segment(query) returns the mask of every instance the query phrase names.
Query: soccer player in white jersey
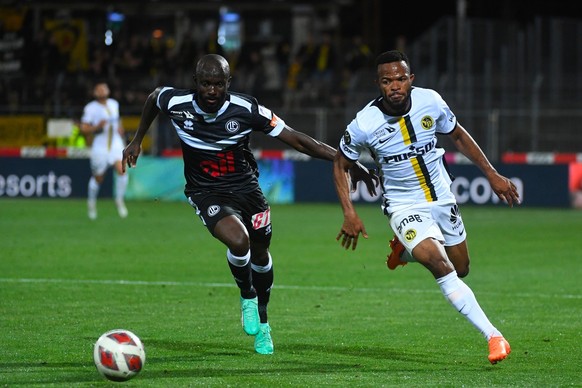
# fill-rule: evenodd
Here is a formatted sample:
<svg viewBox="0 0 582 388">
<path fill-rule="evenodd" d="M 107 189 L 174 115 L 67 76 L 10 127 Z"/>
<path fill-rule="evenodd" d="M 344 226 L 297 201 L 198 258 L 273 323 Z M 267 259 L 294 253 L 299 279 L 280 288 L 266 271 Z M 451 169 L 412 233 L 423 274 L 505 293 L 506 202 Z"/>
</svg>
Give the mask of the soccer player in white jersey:
<svg viewBox="0 0 582 388">
<path fill-rule="evenodd" d="M 332 162 L 337 149 L 289 127 L 283 120 L 251 96 L 228 91 L 231 80 L 230 67 L 226 59 L 220 55 L 210 54 L 202 57 L 196 64 L 193 89 L 179 89 L 171 87 L 158 87 L 146 99 L 137 133 L 123 152 L 123 166 L 134 167 L 141 151 L 141 143 L 154 118 L 159 114 L 164 114 L 169 118 L 180 140 L 184 163 L 184 172 L 186 183 L 184 193 L 196 213 L 211 235 L 227 247 L 226 256 L 228 266 L 240 292 L 241 318 L 243 330 L 248 335 L 254 336 L 254 346 L 257 353 L 266 355 L 273 354 L 274 348 L 267 310 L 274 279 L 274 269 L 270 246 L 273 230 L 270 214 L 270 206 L 261 189 L 258 179 L 258 166 L 249 145 L 251 134 L 258 133 L 273 137 L 307 155 Z M 363 180 L 372 196 L 375 191 L 377 176 L 369 172 L 363 165 L 359 164 L 349 171 L 354 174 L 353 181 Z"/>
<path fill-rule="evenodd" d="M 489 352 L 488 359 L 493 364 L 505 359 L 510 352 L 510 346 L 499 330 L 491 323 L 478 303 L 472 290 L 460 279 L 469 273 L 469 255 L 466 240 L 466 231 L 454 196 L 450 188 L 451 180 L 443 156 L 445 151 L 437 146 L 436 134 L 448 135 L 458 150 L 472 161 L 484 174 L 495 193 L 510 206 L 521 203 L 514 183 L 498 173 L 471 136 L 457 121 L 455 116 L 438 93 L 433 90 L 411 86 L 414 79 L 408 58 L 404 53 L 395 50 L 382 53 L 377 58 L 377 84 L 381 95 L 366 105 L 347 127 L 334 161 L 334 181 L 344 216 L 343 224 L 337 239 L 345 249 L 356 249 L 359 234 L 368 239 L 365 228 L 351 201 L 349 183 L 344 174 L 359 158 L 364 150 L 369 150 L 380 170 L 383 194 L 382 210 L 388 218 L 395 235 L 390 244 L 392 251 L 387 261 L 390 270 L 409 261 L 418 261 L 431 272 L 446 299 L 479 330 L 488 342 Z"/>
<path fill-rule="evenodd" d="M 98 81 L 93 88 L 94 100 L 88 103 L 84 108 L 81 120 L 81 131 L 92 140 L 90 163 L 92 175 L 88 184 L 88 215 L 91 220 L 97 219 L 97 209 L 96 205 L 100 187 L 104 180 L 105 174 L 109 168 L 113 166 L 115 170 L 115 202 L 120 218 L 126 218 L 128 214 L 124 199 L 128 181 L 128 177 L 122 169 L 122 153 L 125 146 L 124 131 L 120 117 L 119 104 L 115 99 L 109 98 L 110 90 L 106 82 Z"/>
</svg>

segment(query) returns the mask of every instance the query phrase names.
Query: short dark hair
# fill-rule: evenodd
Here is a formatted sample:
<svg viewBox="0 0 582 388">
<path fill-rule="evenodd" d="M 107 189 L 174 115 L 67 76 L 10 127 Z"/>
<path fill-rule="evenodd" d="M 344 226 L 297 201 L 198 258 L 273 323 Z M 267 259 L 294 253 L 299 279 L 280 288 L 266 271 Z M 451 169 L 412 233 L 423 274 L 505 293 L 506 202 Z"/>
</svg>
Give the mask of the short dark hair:
<svg viewBox="0 0 582 388">
<path fill-rule="evenodd" d="M 404 61 L 407 65 L 410 70 L 410 63 L 408 57 L 405 53 L 398 50 L 391 50 L 382 53 L 376 57 L 376 66 L 387 63 L 397 62 Z"/>
</svg>

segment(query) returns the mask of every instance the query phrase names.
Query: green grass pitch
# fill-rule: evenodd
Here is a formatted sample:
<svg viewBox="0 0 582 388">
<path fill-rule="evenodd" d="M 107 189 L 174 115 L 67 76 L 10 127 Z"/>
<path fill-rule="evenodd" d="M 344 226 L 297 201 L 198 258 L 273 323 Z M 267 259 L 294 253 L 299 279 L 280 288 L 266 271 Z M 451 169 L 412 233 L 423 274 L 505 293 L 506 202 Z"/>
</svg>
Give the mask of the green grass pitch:
<svg viewBox="0 0 582 388">
<path fill-rule="evenodd" d="M 417 263 L 390 272 L 384 265 L 391 232 L 377 205 L 357 205 L 370 239 L 360 239 L 357 251 L 344 251 L 335 239 L 343 218 L 338 204 L 272 205 L 275 280 L 269 313 L 276 353 L 269 357 L 253 353 L 253 337 L 245 336 L 240 325 L 238 292 L 226 265 L 225 247 L 211 237 L 186 202 L 128 202 L 129 218 L 119 220 L 112 200 L 99 200 L 99 220 L 88 221 L 84 200 L 23 200 L 0 198 L 0 386 L 105 386 L 117 384 L 104 380 L 95 369 L 92 358 L 93 343 L 105 331 L 116 328 L 130 329 L 143 340 L 148 358 L 142 373 L 124 385 L 144 387 L 321 387 L 411 387 L 428 386 L 451 387 L 547 387 L 582 386 L 582 213 L 571 210 L 494 207 L 462 207 L 472 257 L 471 272 L 466 279 L 486 313 L 511 343 L 512 352 L 508 359 L 494 366 L 487 361 L 487 345 L 476 329 L 446 302 L 430 274 Z"/>
</svg>

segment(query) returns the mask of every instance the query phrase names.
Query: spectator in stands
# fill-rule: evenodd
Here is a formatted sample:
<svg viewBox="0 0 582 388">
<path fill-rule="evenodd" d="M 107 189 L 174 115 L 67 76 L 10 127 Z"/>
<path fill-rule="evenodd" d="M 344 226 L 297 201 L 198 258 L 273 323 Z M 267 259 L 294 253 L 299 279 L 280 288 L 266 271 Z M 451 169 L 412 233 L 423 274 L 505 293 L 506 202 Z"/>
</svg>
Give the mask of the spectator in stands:
<svg viewBox="0 0 582 388">
<path fill-rule="evenodd" d="M 332 82 L 334 77 L 335 67 L 337 65 L 338 61 L 336 57 L 336 49 L 332 40 L 332 35 L 328 32 L 323 32 L 321 35 L 321 40 L 317 46 L 314 55 L 315 65 L 311 73 L 311 77 L 316 94 L 314 97 L 318 103 L 328 103 L 330 91 L 332 86 Z"/>
<path fill-rule="evenodd" d="M 85 105 L 81 121 L 81 130 L 91 141 L 91 150 L 90 165 L 92 174 L 88 186 L 88 215 L 91 220 L 97 219 L 97 200 L 101 184 L 104 180 L 106 171 L 111 167 L 115 167 L 115 202 L 119 216 L 124 219 L 129 214 L 124 201 L 125 192 L 128 182 L 128 177 L 122 167 L 122 153 L 125 145 L 124 130 L 121 120 L 118 101 L 110 97 L 110 90 L 108 84 L 103 81 L 97 81 L 93 90 L 94 100 Z"/>
</svg>

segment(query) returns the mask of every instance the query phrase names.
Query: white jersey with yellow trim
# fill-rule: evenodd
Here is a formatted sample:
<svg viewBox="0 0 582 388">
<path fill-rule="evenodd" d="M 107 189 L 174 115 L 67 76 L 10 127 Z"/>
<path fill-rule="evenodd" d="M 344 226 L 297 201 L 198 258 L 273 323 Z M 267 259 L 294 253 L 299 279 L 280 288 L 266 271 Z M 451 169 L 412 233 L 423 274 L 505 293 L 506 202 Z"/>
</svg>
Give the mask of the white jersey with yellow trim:
<svg viewBox="0 0 582 388">
<path fill-rule="evenodd" d="M 120 119 L 119 102 L 109 97 L 104 105 L 95 100 L 88 103 L 84 108 L 81 122 L 96 126 L 103 120 L 107 122 L 102 131 L 94 135 L 92 146 L 92 152 L 102 154 L 106 153 L 114 155 L 117 159 L 115 160 L 121 160 L 121 155 L 119 150 L 124 148 L 125 141 L 119 133 Z"/>
<path fill-rule="evenodd" d="M 435 90 L 415 87 L 411 90 L 411 108 L 404 116 L 389 116 L 382 105 L 383 97 L 379 97 L 367 104 L 356 116 L 348 126 L 340 142 L 340 149 L 346 158 L 356 161 L 364 150 L 368 149 L 380 169 L 384 200 L 383 207 L 390 214 L 396 210 L 416 204 L 439 201 L 454 202 L 455 198 L 450 188 L 451 180 L 444 161 L 444 149 L 437 147 L 437 134 L 450 134 L 456 126 L 456 117 L 442 98 Z"/>
</svg>

